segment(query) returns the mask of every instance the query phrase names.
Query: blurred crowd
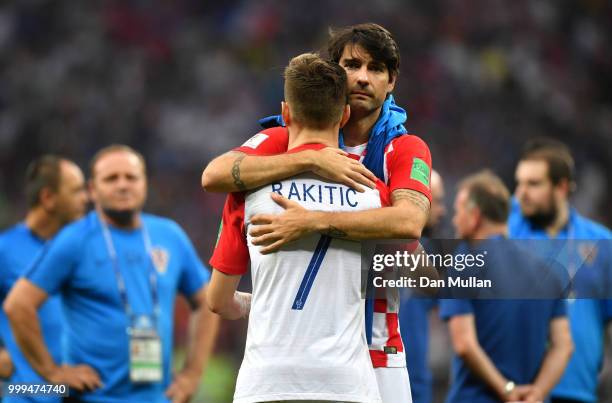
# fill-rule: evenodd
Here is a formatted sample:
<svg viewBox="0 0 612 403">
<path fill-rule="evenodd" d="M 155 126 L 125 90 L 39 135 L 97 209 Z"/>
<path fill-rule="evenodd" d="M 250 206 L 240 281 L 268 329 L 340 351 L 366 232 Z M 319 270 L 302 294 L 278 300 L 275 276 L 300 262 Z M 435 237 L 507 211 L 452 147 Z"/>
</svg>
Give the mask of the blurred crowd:
<svg viewBox="0 0 612 403">
<path fill-rule="evenodd" d="M 573 201 L 579 212 L 612 227 L 612 174 L 612 48 L 612 4 L 605 0 L 449 0 L 423 1 L 377 0 L 347 3 L 339 0 L 279 1 L 117 0 L 113 1 L 23 0 L 0 4 L 0 228 L 19 220 L 26 208 L 21 183 L 26 163 L 42 153 L 60 153 L 84 166 L 97 149 L 112 142 L 127 143 L 142 152 L 148 160 L 150 187 L 148 210 L 174 218 L 186 228 L 204 260 L 209 258 L 216 238 L 223 196 L 203 193 L 199 185 L 201 169 L 211 158 L 240 144 L 258 130 L 257 118 L 279 112 L 282 98 L 282 70 L 291 56 L 318 48 L 325 42 L 328 27 L 368 21 L 380 23 L 393 33 L 400 46 L 402 61 L 394 99 L 408 111 L 407 129 L 425 139 L 431 148 L 434 166 L 444 177 L 450 191 L 459 178 L 485 166 L 494 169 L 512 188 L 514 167 L 523 142 L 534 135 L 549 135 L 569 144 L 576 160 L 578 188 Z M 240 360 L 243 334 L 233 324 L 220 338 L 220 349 Z M 448 225 L 441 235 L 451 236 Z"/>
</svg>

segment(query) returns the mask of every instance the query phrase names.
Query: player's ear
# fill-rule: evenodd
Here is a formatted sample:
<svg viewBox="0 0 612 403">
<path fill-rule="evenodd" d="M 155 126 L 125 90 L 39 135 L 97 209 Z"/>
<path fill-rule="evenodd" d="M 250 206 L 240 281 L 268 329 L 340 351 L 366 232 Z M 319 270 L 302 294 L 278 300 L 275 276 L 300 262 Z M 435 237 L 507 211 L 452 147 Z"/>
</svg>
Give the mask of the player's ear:
<svg viewBox="0 0 612 403">
<path fill-rule="evenodd" d="M 395 84 L 396 82 L 397 74 L 393 74 L 389 73 L 389 80 L 387 86 L 387 93 L 391 93 L 394 89 Z"/>
<path fill-rule="evenodd" d="M 482 213 L 479 207 L 475 206 L 474 206 L 472 210 L 473 218 L 473 222 L 472 220 L 473 227 L 472 229 L 474 232 L 480 228 L 482 224 L 483 218 L 483 217 Z"/>
<path fill-rule="evenodd" d="M 566 197 L 570 194 L 572 190 L 570 181 L 565 178 L 562 178 L 559 182 L 555 187 L 555 188 L 559 190 L 561 198 L 562 197 Z"/>
<path fill-rule="evenodd" d="M 87 186 L 89 198 L 90 200 L 91 201 L 95 203 L 97 200 L 94 184 L 94 179 L 92 178 L 90 178 L 87 183 L 88 186 Z"/>
<path fill-rule="evenodd" d="M 43 209 L 47 211 L 53 210 L 55 207 L 57 194 L 48 187 L 44 187 L 40 190 L 39 197 L 39 202 Z"/>
<path fill-rule="evenodd" d="M 291 123 L 291 116 L 289 106 L 286 102 L 282 101 L 281 104 L 281 115 L 284 121 L 286 126 L 289 126 Z"/>
<path fill-rule="evenodd" d="M 350 113 L 351 113 L 349 104 L 346 104 L 344 108 L 342 117 L 340 123 L 340 128 L 344 127 L 350 118 Z"/>
</svg>

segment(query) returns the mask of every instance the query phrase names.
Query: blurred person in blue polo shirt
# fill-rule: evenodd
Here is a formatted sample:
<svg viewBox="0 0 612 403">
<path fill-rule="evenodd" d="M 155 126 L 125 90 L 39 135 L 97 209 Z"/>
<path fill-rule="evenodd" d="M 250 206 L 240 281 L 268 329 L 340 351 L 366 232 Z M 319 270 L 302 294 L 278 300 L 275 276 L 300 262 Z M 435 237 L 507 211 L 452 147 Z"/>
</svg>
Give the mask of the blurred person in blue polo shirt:
<svg viewBox="0 0 612 403">
<path fill-rule="evenodd" d="M 18 279 L 30 266 L 49 240 L 66 224 L 81 217 L 85 212 L 87 200 L 84 177 L 79 167 L 69 160 L 51 155 L 45 155 L 31 162 L 26 171 L 25 192 L 28 205 L 28 209 L 25 220 L 0 233 L 0 300 L 4 301 L 5 297 Z M 3 362 L 10 358 L 11 365 L 5 373 L 9 383 L 46 383 L 29 364 L 16 343 L 7 318 L 4 312 L 0 312 L 0 333 L 7 352 L 4 356 Z M 58 362 L 62 362 L 61 347 L 62 324 L 61 319 L 61 303 L 59 297 L 52 297 L 39 307 L 38 314 L 42 335 L 53 358 Z M 58 398 L 5 396 L 3 402 L 13 402 L 62 401 Z"/>
<path fill-rule="evenodd" d="M 568 147 L 554 139 L 536 138 L 526 144 L 515 173 L 517 185 L 509 222 L 509 236 L 516 239 L 531 239 L 542 244 L 534 249 L 542 253 L 555 254 L 573 276 L 573 298 L 569 300 L 568 312 L 575 351 L 561 380 L 552 393 L 553 402 L 597 402 L 597 384 L 598 374 L 602 366 L 606 327 L 612 318 L 612 260 L 610 244 L 612 235 L 609 229 L 580 215 L 569 203 L 569 197 L 574 187 L 574 162 Z M 603 297 L 594 300 L 594 296 Z"/>
<path fill-rule="evenodd" d="M 101 150 L 92 158 L 90 188 L 95 209 L 83 218 L 65 227 L 49 244 L 35 263 L 16 284 L 7 297 L 4 308 L 22 351 L 34 369 L 48 382 L 68 384 L 76 393 L 68 401 L 99 402 L 187 402 L 196 391 L 216 334 L 218 319 L 205 305 L 205 286 L 210 276 L 187 236 L 177 223 L 169 219 L 141 212 L 147 193 L 145 161 L 141 154 L 126 146 L 114 145 Z M 36 310 L 49 296 L 58 294 L 62 296 L 66 338 L 64 357 L 67 365 L 58 365 L 41 336 Z M 184 368 L 172 377 L 171 370 L 172 337 L 175 299 L 177 291 L 186 296 L 194 309 L 194 328 Z"/>
<path fill-rule="evenodd" d="M 572 352 L 572 344 L 566 312 L 566 302 L 562 299 L 444 299 L 440 300 L 440 317 L 448 322 L 449 331 L 455 355 L 452 364 L 452 382 L 446 402 L 468 403 L 521 401 L 532 402 L 548 401 L 547 396 L 560 378 Z M 487 170 L 469 177 L 460 183 L 454 205 L 455 211 L 453 222 L 458 236 L 466 241 L 462 244 L 461 253 L 486 254 L 487 265 L 481 269 L 505 280 L 497 289 L 502 291 L 513 284 L 505 284 L 509 281 L 531 283 L 545 268 L 541 260 L 521 249 L 512 241 L 507 240 L 507 222 L 510 206 L 510 194 L 500 179 Z"/>
<path fill-rule="evenodd" d="M 410 375 L 410 381 L 413 403 L 428 403 L 432 401 L 432 389 L 433 377 L 428 362 L 429 340 L 429 312 L 437 306 L 437 298 L 411 297 L 409 289 L 402 289 L 401 302 L 399 313 L 400 333 L 405 347 L 407 368 Z M 444 202 L 444 186 L 442 178 L 436 170 L 431 171 L 431 192 L 432 198 L 429 219 L 423 231 L 423 237 L 419 240 L 427 253 L 435 253 L 435 242 L 432 238 L 434 230 L 446 213 Z"/>
</svg>

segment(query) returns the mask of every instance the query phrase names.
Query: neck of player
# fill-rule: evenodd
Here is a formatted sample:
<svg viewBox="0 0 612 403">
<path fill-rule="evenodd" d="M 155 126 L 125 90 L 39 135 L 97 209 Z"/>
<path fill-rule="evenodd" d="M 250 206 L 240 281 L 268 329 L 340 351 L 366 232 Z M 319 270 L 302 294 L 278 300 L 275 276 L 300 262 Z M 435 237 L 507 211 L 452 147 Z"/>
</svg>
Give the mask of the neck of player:
<svg viewBox="0 0 612 403">
<path fill-rule="evenodd" d="M 58 232 L 62 225 L 59 219 L 52 214 L 46 211 L 40 206 L 38 206 L 30 210 L 27 214 L 25 220 L 26 225 L 34 234 L 43 239 L 50 239 Z"/>
<path fill-rule="evenodd" d="M 140 211 L 126 210 L 122 210 L 104 209 L 98 206 L 96 209 L 103 220 L 108 224 L 114 227 L 127 230 L 139 228 L 141 225 L 141 218 Z"/>
<path fill-rule="evenodd" d="M 382 106 L 372 111 L 361 111 L 357 108 L 351 109 L 351 115 L 349 120 L 343 129 L 344 142 L 345 146 L 352 147 L 358 146 L 368 142 L 371 130 L 379 118 Z"/>
<path fill-rule="evenodd" d="M 305 144 L 323 144 L 330 147 L 338 148 L 338 138 L 339 124 L 333 127 L 322 129 L 317 129 L 302 127 L 296 125 L 292 125 L 288 127 L 289 137 L 288 150 L 290 150 Z"/>
<path fill-rule="evenodd" d="M 508 237 L 508 228 L 506 223 L 496 223 L 488 221 L 484 221 L 475 232 L 471 237 L 471 240 L 483 240 L 498 236 Z"/>
<path fill-rule="evenodd" d="M 569 220 L 569 204 L 567 199 L 562 199 L 559 203 L 558 210 L 554 220 L 546 229 L 547 234 L 551 237 L 555 237 L 567 224 Z"/>
</svg>

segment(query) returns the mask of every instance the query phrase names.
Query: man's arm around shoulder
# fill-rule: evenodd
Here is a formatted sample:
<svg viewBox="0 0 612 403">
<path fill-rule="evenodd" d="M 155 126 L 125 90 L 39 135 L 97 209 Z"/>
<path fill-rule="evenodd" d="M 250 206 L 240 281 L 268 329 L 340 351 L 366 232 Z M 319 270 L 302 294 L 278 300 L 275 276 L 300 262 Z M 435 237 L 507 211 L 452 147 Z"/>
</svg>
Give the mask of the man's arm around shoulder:
<svg viewBox="0 0 612 403">
<path fill-rule="evenodd" d="M 275 193 L 271 194 L 272 199 L 286 210 L 279 215 L 267 214 L 259 214 L 252 217 L 251 222 L 254 228 L 250 231 L 254 245 L 262 246 L 260 253 L 265 254 L 274 252 L 284 245 L 313 232 L 318 232 L 332 237 L 357 240 L 380 239 L 419 239 L 428 217 L 430 204 L 429 199 L 423 194 L 415 190 L 405 189 L 397 189 L 392 194 L 392 206 L 355 212 L 326 212 L 306 210 L 297 203 Z"/>
<path fill-rule="evenodd" d="M 231 151 L 216 158 L 209 163 L 202 173 L 201 184 L 206 191 L 225 193 L 250 190 L 273 182 L 278 181 L 306 172 L 312 172 L 333 181 L 343 183 L 359 191 L 363 191 L 362 185 L 374 187 L 375 176 L 360 163 L 347 157 L 345 152 L 334 148 L 328 148 L 320 151 L 308 150 L 292 153 L 264 156 L 250 155 L 237 151 Z"/>
</svg>

